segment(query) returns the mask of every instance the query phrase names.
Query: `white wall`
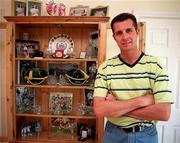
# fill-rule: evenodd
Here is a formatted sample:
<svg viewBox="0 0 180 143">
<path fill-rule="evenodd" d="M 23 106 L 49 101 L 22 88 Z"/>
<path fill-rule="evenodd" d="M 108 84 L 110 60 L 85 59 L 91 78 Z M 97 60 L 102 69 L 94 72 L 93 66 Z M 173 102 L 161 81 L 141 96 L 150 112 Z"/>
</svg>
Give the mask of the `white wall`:
<svg viewBox="0 0 180 143">
<path fill-rule="evenodd" d="M 0 21 L 4 21 L 3 16 L 7 15 L 11 15 L 11 0 L 0 0 Z"/>
</svg>

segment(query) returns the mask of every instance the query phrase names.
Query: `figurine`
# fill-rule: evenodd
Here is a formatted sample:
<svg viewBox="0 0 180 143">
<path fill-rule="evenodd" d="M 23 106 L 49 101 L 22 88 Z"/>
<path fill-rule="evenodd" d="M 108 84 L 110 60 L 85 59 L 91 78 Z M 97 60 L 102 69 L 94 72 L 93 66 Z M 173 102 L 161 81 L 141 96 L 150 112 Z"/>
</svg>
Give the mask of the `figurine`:
<svg viewBox="0 0 180 143">
<path fill-rule="evenodd" d="M 65 16 L 66 7 L 64 3 L 61 2 L 59 5 L 58 10 L 58 15 L 61 16 Z"/>
<path fill-rule="evenodd" d="M 51 15 L 55 15 L 55 14 L 57 10 L 57 4 L 53 1 L 55 0 L 48 0 L 48 2 L 46 4 L 46 9 L 48 14 Z"/>
</svg>

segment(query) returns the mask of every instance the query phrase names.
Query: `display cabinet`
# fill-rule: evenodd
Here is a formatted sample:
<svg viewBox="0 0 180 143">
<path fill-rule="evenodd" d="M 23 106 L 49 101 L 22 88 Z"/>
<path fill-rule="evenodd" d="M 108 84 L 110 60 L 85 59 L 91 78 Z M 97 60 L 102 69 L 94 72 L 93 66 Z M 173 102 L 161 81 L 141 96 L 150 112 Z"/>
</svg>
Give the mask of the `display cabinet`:
<svg viewBox="0 0 180 143">
<path fill-rule="evenodd" d="M 10 100 L 12 103 L 12 109 L 8 112 L 12 113 L 13 124 L 11 125 L 13 130 L 11 135 L 14 142 L 31 142 L 45 143 L 43 142 L 74 143 L 84 141 L 90 143 L 102 143 L 102 136 L 104 124 L 103 119 L 95 116 L 92 109 L 92 98 L 94 79 L 98 66 L 106 59 L 106 35 L 109 17 L 79 16 L 40 16 L 22 17 L 6 16 L 5 18 L 9 26 L 9 31 L 12 35 L 7 44 L 9 48 L 8 55 L 9 65 L 12 65 L 12 72 L 8 72 L 9 75 L 8 80 L 13 82 L 7 85 Z"/>
<path fill-rule="evenodd" d="M 12 67 L 12 44 L 13 46 L 12 39 L 12 23 L 0 22 L 0 46 L 1 54 L 0 59 L 1 57 L 0 68 L 0 111 L 0 126 L 1 130 L 0 131 L 0 142 L 5 142 L 12 141 L 13 139 L 13 118 L 12 109 L 13 109 L 12 105 L 13 101 L 12 100 Z"/>
</svg>

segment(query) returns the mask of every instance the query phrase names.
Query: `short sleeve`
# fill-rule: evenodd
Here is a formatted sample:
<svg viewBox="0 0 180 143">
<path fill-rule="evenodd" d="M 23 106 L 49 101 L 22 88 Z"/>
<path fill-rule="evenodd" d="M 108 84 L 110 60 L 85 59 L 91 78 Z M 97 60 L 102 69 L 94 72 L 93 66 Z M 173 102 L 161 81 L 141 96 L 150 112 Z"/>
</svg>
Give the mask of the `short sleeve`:
<svg viewBox="0 0 180 143">
<path fill-rule="evenodd" d="M 167 102 L 169 103 L 173 103 L 173 98 L 171 90 L 170 85 L 169 77 L 166 70 L 162 65 L 158 59 L 157 63 L 157 67 L 153 70 L 156 70 L 156 75 L 155 82 L 153 88 L 153 92 L 155 99 L 155 103 L 163 103 Z"/>
<path fill-rule="evenodd" d="M 108 92 L 107 76 L 107 68 L 106 63 L 104 63 L 99 66 L 95 82 L 95 87 L 93 96 L 103 97 L 105 98 Z"/>
</svg>

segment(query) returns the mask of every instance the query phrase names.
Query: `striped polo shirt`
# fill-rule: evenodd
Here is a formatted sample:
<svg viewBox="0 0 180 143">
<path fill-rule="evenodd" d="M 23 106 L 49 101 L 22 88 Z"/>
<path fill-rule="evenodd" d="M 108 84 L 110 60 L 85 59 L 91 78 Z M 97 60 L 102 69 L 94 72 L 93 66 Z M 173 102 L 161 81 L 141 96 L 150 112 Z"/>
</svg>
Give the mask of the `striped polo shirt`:
<svg viewBox="0 0 180 143">
<path fill-rule="evenodd" d="M 172 103 L 173 101 L 170 88 L 169 85 L 169 79 L 167 73 L 163 67 L 159 60 L 159 58 L 142 53 L 140 57 L 138 59 L 134 64 L 130 65 L 122 60 L 119 55 L 116 56 L 102 63 L 98 69 L 98 72 L 96 78 L 95 85 L 94 96 L 104 97 L 105 98 L 107 96 L 108 92 L 112 93 L 116 98 L 117 99 L 121 100 L 125 100 L 133 98 L 138 96 L 142 96 L 146 94 L 152 94 L 154 95 L 155 103 L 159 103 L 168 102 Z M 109 120 L 113 123 L 122 126 L 128 126 L 135 123 L 154 122 L 155 124 L 155 121 L 147 121 L 135 119 L 131 117 L 123 116 L 119 116 L 121 117 L 108 117 L 108 121 Z"/>
</svg>

